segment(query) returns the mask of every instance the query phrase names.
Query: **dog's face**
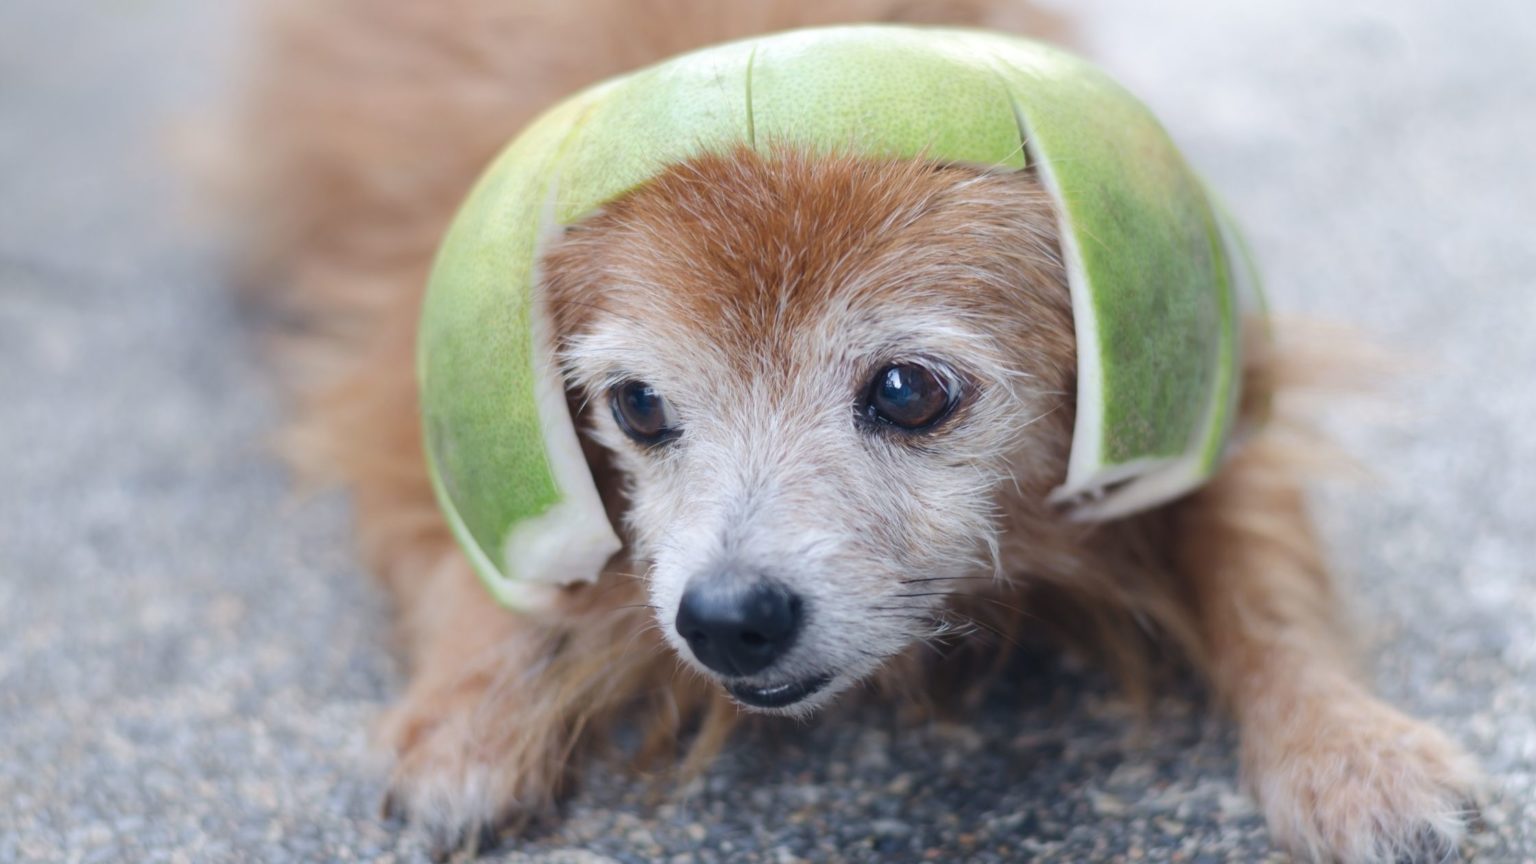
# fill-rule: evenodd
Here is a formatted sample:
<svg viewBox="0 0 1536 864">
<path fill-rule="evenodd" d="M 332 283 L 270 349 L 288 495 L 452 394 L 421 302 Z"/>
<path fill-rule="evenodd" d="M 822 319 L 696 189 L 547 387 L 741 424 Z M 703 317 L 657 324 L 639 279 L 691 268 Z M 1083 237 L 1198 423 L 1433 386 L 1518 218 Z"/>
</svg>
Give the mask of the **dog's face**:
<svg viewBox="0 0 1536 864">
<path fill-rule="evenodd" d="M 998 542 L 1012 511 L 1041 499 L 1064 472 L 1074 363 L 1071 317 L 1049 202 L 1031 177 L 922 164 L 743 153 L 696 160 L 671 171 L 568 232 L 544 258 L 544 280 L 560 337 L 560 357 L 588 427 L 625 477 L 626 525 L 634 558 L 649 564 L 650 594 L 661 629 L 679 654 L 753 709 L 791 713 L 808 712 L 944 624 L 945 596 L 985 584 L 999 572 Z"/>
</svg>

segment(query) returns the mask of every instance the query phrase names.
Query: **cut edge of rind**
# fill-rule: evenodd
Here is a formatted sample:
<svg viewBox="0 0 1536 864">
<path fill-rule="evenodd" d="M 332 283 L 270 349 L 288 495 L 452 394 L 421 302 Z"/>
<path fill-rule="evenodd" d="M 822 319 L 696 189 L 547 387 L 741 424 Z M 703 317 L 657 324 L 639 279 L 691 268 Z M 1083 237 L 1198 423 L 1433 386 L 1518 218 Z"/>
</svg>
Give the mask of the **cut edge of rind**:
<svg viewBox="0 0 1536 864">
<path fill-rule="evenodd" d="M 582 449 L 566 398 L 565 385 L 553 347 L 552 320 L 542 285 L 542 253 L 563 231 L 555 217 L 558 177 L 553 177 L 545 197 L 529 276 L 531 333 L 530 344 L 534 377 L 535 399 L 547 465 L 560 496 L 556 503 L 539 515 L 508 525 L 503 537 L 501 555 L 506 579 L 564 585 L 596 582 L 605 563 L 624 546 L 609 519 Z"/>
<path fill-rule="evenodd" d="M 1062 256 L 1072 303 L 1077 362 L 1076 412 L 1066 480 L 1049 497 L 1053 503 L 1073 500 L 1112 481 L 1100 478 L 1103 466 L 1103 369 L 1097 317 L 1093 302 L 1092 287 L 1084 265 L 1077 238 L 1068 215 L 1064 196 L 1052 165 L 1033 143 L 1030 121 L 1011 83 L 1000 74 L 1018 130 L 1026 165 L 1033 170 L 1053 204 Z M 1012 65 L 993 51 L 993 67 Z"/>
<path fill-rule="evenodd" d="M 490 559 L 468 529 L 444 486 L 436 460 L 428 453 L 427 460 L 429 478 L 440 508 L 451 532 L 477 576 L 500 605 L 516 610 L 525 611 L 547 607 L 551 601 L 554 588 L 546 583 L 516 581 L 504 574 Z"/>
</svg>

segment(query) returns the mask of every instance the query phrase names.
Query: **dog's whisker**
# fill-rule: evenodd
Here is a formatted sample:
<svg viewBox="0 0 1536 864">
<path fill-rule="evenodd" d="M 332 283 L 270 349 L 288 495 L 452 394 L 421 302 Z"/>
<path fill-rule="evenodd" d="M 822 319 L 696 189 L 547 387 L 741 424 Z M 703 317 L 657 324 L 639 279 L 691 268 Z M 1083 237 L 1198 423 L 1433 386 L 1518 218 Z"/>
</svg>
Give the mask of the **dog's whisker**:
<svg viewBox="0 0 1536 864">
<path fill-rule="evenodd" d="M 987 632 L 1006 642 L 1011 646 L 1017 649 L 1023 650 L 1024 646 L 1012 637 L 998 629 L 991 624 L 973 616 L 966 615 L 951 610 L 955 615 L 959 616 L 966 625 L 978 628 Z"/>
<path fill-rule="evenodd" d="M 1044 623 L 1043 619 L 1023 608 L 1010 604 L 1004 602 L 988 595 L 977 594 L 965 596 L 966 600 L 977 600 L 989 603 L 1015 613 L 1023 617 L 1036 621 Z"/>
</svg>

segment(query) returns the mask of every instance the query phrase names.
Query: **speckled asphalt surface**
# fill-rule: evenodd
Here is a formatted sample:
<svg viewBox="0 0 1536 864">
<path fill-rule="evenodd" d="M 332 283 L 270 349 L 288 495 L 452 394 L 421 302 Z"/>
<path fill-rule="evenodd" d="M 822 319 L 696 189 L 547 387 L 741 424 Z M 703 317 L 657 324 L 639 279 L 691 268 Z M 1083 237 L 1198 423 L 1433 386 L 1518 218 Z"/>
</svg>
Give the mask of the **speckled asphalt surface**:
<svg viewBox="0 0 1536 864">
<path fill-rule="evenodd" d="M 160 151 L 165 125 L 214 93 L 229 17 L 214 4 L 180 0 L 14 0 L 0 9 L 0 491 L 0 861 L 418 861 L 421 839 L 375 819 L 383 766 L 368 746 L 367 727 L 400 684 L 385 636 L 383 604 L 349 558 L 342 502 L 294 499 L 263 447 L 275 410 L 250 333 L 207 248 L 179 215 Z M 1375 484 L 1326 490 L 1319 499 L 1325 534 L 1349 583 L 1380 687 L 1394 701 L 1446 726 L 1480 756 L 1496 787 L 1468 852 L 1482 862 L 1536 861 L 1536 302 L 1536 7 L 1524 0 L 1257 4 L 1101 0 L 1082 9 L 1088 48 L 1154 105 L 1250 230 L 1279 309 L 1348 323 L 1424 359 L 1392 404 L 1333 417 L 1337 435 L 1376 467 Z M 1101 679 L 1045 654 L 1020 666 L 1014 687 L 968 718 L 912 726 L 868 715 L 744 742 L 704 778 L 657 801 L 610 769 L 594 768 L 565 822 L 497 854 L 506 861 L 1257 861 L 1273 859 L 1261 824 L 1235 786 L 1231 732 L 1188 698 L 1171 698 L 1140 728 Z"/>
</svg>

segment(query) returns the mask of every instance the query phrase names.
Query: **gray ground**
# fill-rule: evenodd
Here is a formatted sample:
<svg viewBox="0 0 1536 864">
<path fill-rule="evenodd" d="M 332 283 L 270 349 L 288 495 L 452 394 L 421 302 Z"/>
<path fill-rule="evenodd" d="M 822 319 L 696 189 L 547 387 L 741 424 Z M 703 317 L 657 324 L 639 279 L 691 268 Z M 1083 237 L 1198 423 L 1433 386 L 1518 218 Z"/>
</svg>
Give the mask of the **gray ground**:
<svg viewBox="0 0 1536 864">
<path fill-rule="evenodd" d="M 11 0 L 0 13 L 0 836 L 0 861 L 419 860 L 420 840 L 375 820 L 382 771 L 364 731 L 401 682 L 384 640 L 382 605 L 348 555 L 346 510 L 337 500 L 295 501 L 262 444 L 275 412 L 249 333 L 209 254 L 178 217 L 157 136 L 210 92 L 227 14 L 196 0 Z M 1089 47 L 1156 107 L 1250 230 L 1278 308 L 1349 323 L 1423 358 L 1395 405 L 1335 417 L 1338 434 L 1379 470 L 1377 482 L 1322 494 L 1323 523 L 1342 571 L 1350 576 L 1380 686 L 1393 700 L 1443 724 L 1480 755 L 1497 788 L 1469 850 L 1482 862 L 1536 861 L 1536 435 L 1536 343 L 1530 329 L 1536 317 L 1536 9 L 1527 0 L 1260 4 L 1102 0 L 1085 9 Z M 703 780 L 656 804 L 612 773 L 594 770 L 562 830 L 537 833 L 506 860 L 1091 860 L 1256 861 L 1270 855 L 1260 822 L 1235 787 L 1230 731 L 1183 698 L 1169 699 L 1141 732 L 1099 679 L 1048 657 L 1024 665 L 1018 686 L 966 721 L 913 727 L 867 718 L 745 743 Z"/>
</svg>

